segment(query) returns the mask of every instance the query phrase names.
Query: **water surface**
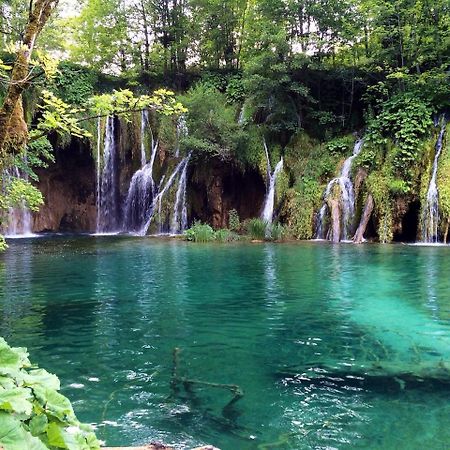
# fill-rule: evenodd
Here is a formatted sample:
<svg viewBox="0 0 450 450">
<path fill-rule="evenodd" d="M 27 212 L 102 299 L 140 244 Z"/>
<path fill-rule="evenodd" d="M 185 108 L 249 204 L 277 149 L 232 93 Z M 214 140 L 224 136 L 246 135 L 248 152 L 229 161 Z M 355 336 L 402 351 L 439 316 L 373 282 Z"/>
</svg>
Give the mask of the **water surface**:
<svg viewBox="0 0 450 450">
<path fill-rule="evenodd" d="M 57 238 L 10 241 L 10 249 L 0 257 L 0 333 L 14 346 L 28 346 L 33 361 L 60 376 L 64 394 L 70 397 L 80 420 L 96 424 L 98 436 L 109 445 L 129 445 L 158 440 L 183 447 L 209 442 L 225 450 L 246 449 L 448 449 L 450 441 L 450 382 L 447 370 L 450 357 L 450 249 L 400 246 L 360 246 L 313 243 L 281 245 L 200 245 L 146 238 L 108 237 Z M 173 385 L 173 348 L 181 348 L 177 370 L 179 376 L 214 383 L 239 385 L 245 396 L 229 405 L 233 395 L 228 390 L 210 386 L 196 386 L 191 389 Z"/>
</svg>

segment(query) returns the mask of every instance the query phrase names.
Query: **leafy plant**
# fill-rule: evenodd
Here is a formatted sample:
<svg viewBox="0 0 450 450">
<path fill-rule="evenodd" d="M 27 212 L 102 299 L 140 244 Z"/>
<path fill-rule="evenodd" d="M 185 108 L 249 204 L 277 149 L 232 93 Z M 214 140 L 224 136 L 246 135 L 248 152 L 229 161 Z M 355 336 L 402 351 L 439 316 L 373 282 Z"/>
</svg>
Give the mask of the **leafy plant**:
<svg viewBox="0 0 450 450">
<path fill-rule="evenodd" d="M 240 230 L 241 226 L 240 219 L 238 213 L 236 209 L 231 209 L 229 212 L 229 229 L 232 231 L 237 232 Z"/>
<path fill-rule="evenodd" d="M 90 426 L 82 424 L 77 420 L 69 400 L 58 392 L 60 388 L 60 382 L 56 376 L 36 367 L 30 363 L 26 349 L 22 348 L 11 348 L 4 339 L 0 337 L 0 445 L 6 450 L 17 450 L 21 449 L 38 450 L 54 450 L 58 449 L 79 450 L 100 450 L 100 445 Z"/>
<path fill-rule="evenodd" d="M 216 241 L 222 243 L 232 242 L 238 240 L 240 236 L 228 229 L 220 229 L 215 231 L 214 236 Z"/>
<path fill-rule="evenodd" d="M 215 234 L 213 228 L 207 224 L 203 224 L 197 220 L 190 228 L 184 232 L 184 236 L 186 240 L 195 242 L 199 243 L 203 243 L 210 242 L 215 240 Z"/>
<path fill-rule="evenodd" d="M 270 238 L 275 241 L 279 241 L 283 239 L 285 236 L 286 232 L 285 228 L 282 224 L 278 223 L 276 223 L 271 225 L 270 230 Z"/>
<path fill-rule="evenodd" d="M 393 166 L 402 176 L 408 176 L 410 167 L 420 159 L 421 139 L 426 135 L 432 124 L 430 106 L 418 96 L 411 93 L 403 93 L 395 96 L 384 103 L 380 114 L 370 122 L 367 137 L 368 142 L 377 145 L 386 145 L 388 138 L 392 138 L 399 149 L 393 161 Z"/>
<path fill-rule="evenodd" d="M 254 218 L 249 220 L 246 224 L 246 231 L 247 233 L 252 239 L 257 240 L 265 240 L 266 236 L 267 225 L 269 225 L 263 219 L 259 218 Z"/>
</svg>

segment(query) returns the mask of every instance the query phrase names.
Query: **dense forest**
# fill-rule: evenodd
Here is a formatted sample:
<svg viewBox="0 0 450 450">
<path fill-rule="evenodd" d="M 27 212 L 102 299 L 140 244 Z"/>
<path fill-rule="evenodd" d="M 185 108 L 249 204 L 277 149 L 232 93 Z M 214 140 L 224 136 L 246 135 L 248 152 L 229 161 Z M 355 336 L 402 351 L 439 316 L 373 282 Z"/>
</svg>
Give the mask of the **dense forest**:
<svg viewBox="0 0 450 450">
<path fill-rule="evenodd" d="M 30 39 L 33 8 L 39 8 L 40 2 L 1 1 L 1 94 L 4 104 L 0 117 L 0 143 L 2 147 L 3 183 L 2 210 L 26 204 L 34 212 L 34 231 L 94 231 L 96 200 L 95 173 L 106 163 L 96 149 L 104 146 L 108 115 L 118 121 L 114 129 L 120 146 L 116 204 L 125 203 L 132 174 L 139 168 L 139 143 L 146 140 L 139 111 L 148 108 L 151 133 L 159 145 L 154 177 L 158 182 L 176 166 L 178 156 L 190 156 L 187 222 L 199 220 L 219 229 L 229 227 L 230 217 L 243 221 L 260 216 L 272 169 L 283 156 L 283 169 L 277 174 L 274 215 L 285 236 L 300 239 L 327 237 L 332 240 L 373 238 L 380 241 L 428 239 L 446 241 L 450 217 L 449 152 L 445 137 L 446 111 L 449 106 L 450 11 L 448 1 L 374 0 L 346 1 L 266 1 L 170 0 L 156 1 L 87 0 L 75 5 L 70 2 L 41 2 L 48 16 Z M 66 201 L 55 198 L 53 181 L 59 177 L 82 186 L 83 193 L 64 193 L 77 199 L 69 212 L 60 205 Z M 429 204 L 431 178 L 439 189 L 438 220 L 432 218 L 435 204 Z M 117 228 L 133 212 L 122 210 L 107 229 Z M 434 170 L 436 141 L 440 147 Z M 31 54 L 24 56 L 24 44 Z"/>
</svg>

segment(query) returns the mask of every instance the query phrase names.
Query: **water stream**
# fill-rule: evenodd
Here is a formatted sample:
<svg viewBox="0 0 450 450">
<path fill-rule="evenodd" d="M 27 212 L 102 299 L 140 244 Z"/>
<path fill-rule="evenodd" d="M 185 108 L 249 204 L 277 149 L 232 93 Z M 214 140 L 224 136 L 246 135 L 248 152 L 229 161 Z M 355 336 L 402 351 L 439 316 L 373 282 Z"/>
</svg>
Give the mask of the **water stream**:
<svg viewBox="0 0 450 450">
<path fill-rule="evenodd" d="M 106 233 L 120 231 L 120 209 L 118 175 L 119 156 L 117 150 L 117 146 L 115 134 L 115 120 L 113 116 L 109 116 L 106 121 L 106 127 L 103 151 L 103 158 L 98 157 L 98 165 L 97 169 L 99 178 L 98 185 L 99 185 L 97 203 L 98 207 L 97 212 L 97 233 Z"/>
<path fill-rule="evenodd" d="M 442 151 L 443 145 L 447 122 L 445 114 L 443 114 L 439 121 L 441 125 L 435 148 L 435 154 L 429 186 L 427 193 L 426 200 L 422 213 L 422 242 L 427 243 L 439 243 L 439 193 L 437 183 L 437 176 L 439 159 Z"/>
<path fill-rule="evenodd" d="M 273 221 L 274 207 L 275 194 L 276 182 L 277 177 L 283 168 L 283 156 L 277 164 L 273 172 L 272 173 L 268 150 L 266 142 L 264 140 L 264 146 L 267 162 L 267 174 L 268 178 L 266 195 L 264 203 L 263 211 L 261 215 L 262 220 L 266 223 L 269 229 Z"/>
<path fill-rule="evenodd" d="M 158 148 L 158 141 L 154 141 L 152 133 L 151 146 L 152 146 L 150 160 L 147 164 L 145 135 L 148 124 L 148 111 L 144 110 L 142 114 L 141 141 L 141 162 L 142 166 L 132 177 L 124 206 L 124 217 L 123 230 L 127 232 L 138 232 L 143 229 L 148 219 L 148 215 L 151 210 L 154 198 L 157 195 L 158 189 L 153 177 L 153 170 Z"/>
<path fill-rule="evenodd" d="M 21 207 L 9 208 L 7 216 L 6 232 L 5 233 L 6 237 L 12 238 L 33 236 L 32 229 L 32 216 L 30 211 L 24 203 Z M 6 172 L 6 177 L 11 177 L 21 179 L 28 180 L 28 176 L 21 173 L 17 167 L 15 167 Z"/>
<path fill-rule="evenodd" d="M 148 212 L 146 223 L 138 233 L 140 235 L 144 235 L 148 234 L 149 229 L 157 213 L 158 217 L 158 234 L 162 234 L 170 232 L 170 228 L 165 231 L 162 215 L 162 207 L 164 198 L 174 184 L 179 174 L 181 182 L 181 175 L 185 170 L 190 158 L 190 153 L 188 156 L 182 159 L 176 167 L 164 186 L 159 188 L 158 194 L 153 199 L 152 204 Z M 180 198 L 186 197 L 180 194 Z M 162 186 L 163 180 L 161 180 L 161 186 Z M 186 175 L 185 180 L 184 185 L 186 182 Z"/>
<path fill-rule="evenodd" d="M 176 197 L 174 205 L 173 214 L 170 232 L 172 234 L 179 234 L 186 230 L 188 225 L 187 202 L 187 177 L 190 155 L 189 155 L 180 176 Z"/>
<path fill-rule="evenodd" d="M 353 161 L 359 154 L 363 147 L 364 140 L 359 138 L 355 143 L 352 155 L 345 160 L 339 177 L 332 179 L 327 186 L 323 197 L 324 202 L 319 212 L 318 223 L 316 238 L 319 239 L 350 240 L 351 236 L 352 228 L 354 220 L 355 206 L 355 197 L 353 183 L 350 176 Z M 331 216 L 330 204 L 334 199 L 339 208 L 339 214 L 334 220 Z M 333 237 L 333 233 L 340 235 Z"/>
</svg>

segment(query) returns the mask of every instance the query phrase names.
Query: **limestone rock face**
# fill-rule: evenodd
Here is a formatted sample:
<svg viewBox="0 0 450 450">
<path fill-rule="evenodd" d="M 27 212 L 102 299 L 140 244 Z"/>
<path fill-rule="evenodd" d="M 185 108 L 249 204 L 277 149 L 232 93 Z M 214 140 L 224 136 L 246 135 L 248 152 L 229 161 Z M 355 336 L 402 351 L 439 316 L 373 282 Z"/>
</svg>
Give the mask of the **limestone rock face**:
<svg viewBox="0 0 450 450">
<path fill-rule="evenodd" d="M 54 232 L 60 231 L 67 232 L 90 232 L 95 231 L 96 223 L 95 184 L 95 165 L 89 147 L 85 144 L 77 140 L 73 140 L 68 148 L 55 150 L 55 162 L 50 164 L 48 168 L 38 170 L 39 181 L 37 186 L 44 196 L 45 205 L 41 207 L 39 212 L 33 214 L 33 232 L 39 232 L 49 231 Z"/>
<path fill-rule="evenodd" d="M 189 186 L 189 200 L 191 207 L 191 215 L 193 219 L 197 219 L 210 224 L 215 228 L 224 228 L 228 226 L 229 213 L 230 209 L 236 209 L 241 220 L 253 217 L 258 217 L 262 211 L 266 189 L 262 176 L 255 170 L 248 170 L 244 171 L 227 162 L 216 160 L 212 160 L 207 163 L 200 164 L 194 167 Z"/>
</svg>

